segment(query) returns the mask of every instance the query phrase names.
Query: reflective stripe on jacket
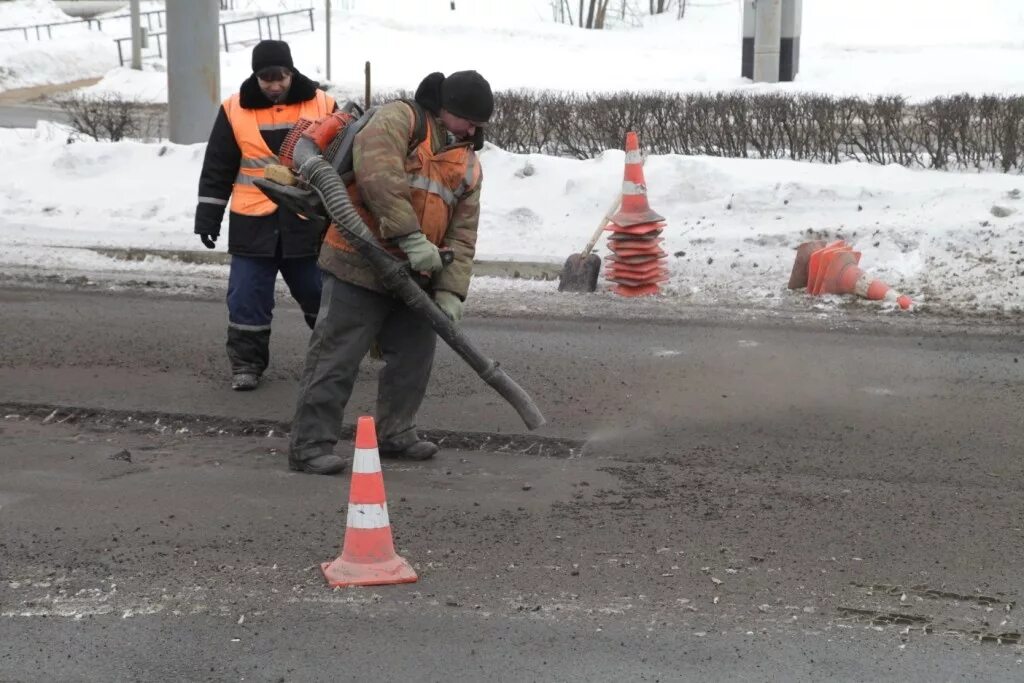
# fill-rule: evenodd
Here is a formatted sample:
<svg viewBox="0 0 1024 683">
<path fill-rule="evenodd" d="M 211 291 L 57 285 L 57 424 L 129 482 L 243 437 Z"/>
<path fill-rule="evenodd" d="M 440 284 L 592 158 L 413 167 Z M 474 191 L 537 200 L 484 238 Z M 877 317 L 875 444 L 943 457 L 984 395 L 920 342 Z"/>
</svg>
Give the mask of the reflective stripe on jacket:
<svg viewBox="0 0 1024 683">
<path fill-rule="evenodd" d="M 241 153 L 241 164 L 232 189 L 230 210 L 235 213 L 252 216 L 261 216 L 273 213 L 278 206 L 253 184 L 255 178 L 263 177 L 267 165 L 280 163 L 277 156 L 268 147 L 261 133 L 266 130 L 290 129 L 301 118 L 316 120 L 329 114 L 335 107 L 334 99 L 318 88 L 315 97 L 304 102 L 256 109 L 248 109 L 241 106 L 239 93 L 234 94 L 222 103 Z"/>
</svg>

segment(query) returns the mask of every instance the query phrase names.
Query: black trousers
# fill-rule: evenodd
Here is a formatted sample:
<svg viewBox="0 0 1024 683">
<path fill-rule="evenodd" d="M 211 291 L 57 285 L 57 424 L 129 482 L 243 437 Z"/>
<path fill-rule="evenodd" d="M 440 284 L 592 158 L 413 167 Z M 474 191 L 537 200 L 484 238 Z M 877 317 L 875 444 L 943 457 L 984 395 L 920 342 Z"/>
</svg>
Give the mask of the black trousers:
<svg viewBox="0 0 1024 683">
<path fill-rule="evenodd" d="M 436 334 L 426 321 L 397 298 L 352 285 L 325 272 L 319 315 L 310 340 L 291 431 L 290 450 L 292 459 L 305 460 L 332 452 L 340 437 L 344 412 L 357 376 L 360 364 L 375 338 L 378 342 L 385 365 L 379 373 L 376 420 L 378 439 L 382 447 L 402 449 L 418 440 L 415 421 L 429 382 L 436 345 Z"/>
</svg>

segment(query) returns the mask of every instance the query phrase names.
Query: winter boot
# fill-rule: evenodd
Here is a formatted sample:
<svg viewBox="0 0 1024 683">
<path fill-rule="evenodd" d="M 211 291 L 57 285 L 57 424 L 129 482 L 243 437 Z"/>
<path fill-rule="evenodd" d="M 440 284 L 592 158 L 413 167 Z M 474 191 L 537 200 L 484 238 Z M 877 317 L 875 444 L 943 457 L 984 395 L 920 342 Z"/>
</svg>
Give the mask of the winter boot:
<svg viewBox="0 0 1024 683">
<path fill-rule="evenodd" d="M 329 453 L 316 456 L 303 460 L 297 460 L 289 456 L 289 466 L 291 470 L 313 474 L 332 475 L 340 473 L 344 471 L 346 467 L 346 463 L 344 459 L 339 456 Z"/>
<path fill-rule="evenodd" d="M 439 447 L 431 441 L 419 440 L 406 447 L 398 449 L 391 447 L 385 443 L 380 444 L 379 450 L 379 454 L 382 458 L 406 460 L 421 461 L 430 459 L 438 452 Z"/>
<path fill-rule="evenodd" d="M 249 372 L 235 373 L 232 378 L 232 389 L 236 391 L 251 391 L 258 387 L 261 378 L 259 374 Z"/>
</svg>

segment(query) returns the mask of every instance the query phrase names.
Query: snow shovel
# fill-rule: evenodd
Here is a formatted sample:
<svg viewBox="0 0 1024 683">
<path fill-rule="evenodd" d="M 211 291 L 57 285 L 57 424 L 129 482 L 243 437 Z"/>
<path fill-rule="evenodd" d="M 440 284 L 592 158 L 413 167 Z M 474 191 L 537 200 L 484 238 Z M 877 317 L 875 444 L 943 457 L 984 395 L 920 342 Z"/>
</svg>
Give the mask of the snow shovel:
<svg viewBox="0 0 1024 683">
<path fill-rule="evenodd" d="M 596 230 L 582 252 L 573 254 L 568 257 L 559 275 L 559 282 L 558 291 L 579 292 L 595 292 L 601 264 L 600 256 L 591 253 L 609 220 L 620 204 L 621 199 L 617 197 L 606 213 L 604 213 Z"/>
</svg>

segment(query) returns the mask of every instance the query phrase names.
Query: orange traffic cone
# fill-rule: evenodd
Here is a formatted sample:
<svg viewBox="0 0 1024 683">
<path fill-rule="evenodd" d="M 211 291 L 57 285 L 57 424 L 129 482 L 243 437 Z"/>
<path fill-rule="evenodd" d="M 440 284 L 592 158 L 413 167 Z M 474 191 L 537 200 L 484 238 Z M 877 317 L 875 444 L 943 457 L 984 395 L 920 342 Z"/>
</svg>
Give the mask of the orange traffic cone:
<svg viewBox="0 0 1024 683">
<path fill-rule="evenodd" d="M 861 252 L 853 252 L 851 246 L 841 240 L 827 245 L 814 251 L 810 256 L 808 262 L 808 270 L 807 291 L 812 294 L 817 295 L 823 294 L 824 277 L 831 259 L 836 253 L 845 252 L 853 254 L 856 261 L 859 262 Z"/>
<path fill-rule="evenodd" d="M 611 291 L 625 297 L 632 297 L 654 295 L 660 292 L 659 283 L 669 280 L 665 262 L 666 253 L 660 246 L 664 239 L 660 236 L 665 226 L 663 217 L 651 210 L 647 197 L 647 189 L 643 173 L 643 160 L 640 153 L 638 138 L 635 132 L 627 132 L 625 147 L 625 169 L 620 210 L 610 218 L 605 230 L 609 231 L 608 246 L 612 254 L 608 261 L 605 279 L 615 284 Z"/>
<path fill-rule="evenodd" d="M 330 587 L 366 585 L 382 585 L 415 582 L 419 578 L 406 560 L 395 553 L 386 500 L 374 422 L 373 417 L 361 416 L 357 424 L 346 530 L 341 554 L 335 561 L 322 563 L 321 569 Z"/>
<path fill-rule="evenodd" d="M 895 303 L 905 311 L 913 305 L 910 297 L 898 294 L 885 283 L 870 276 L 859 268 L 861 253 L 853 250 L 852 246 L 841 240 L 828 244 L 819 240 L 801 244 L 798 248 L 790 278 L 789 288 L 806 287 L 808 293 L 813 295 L 832 294 L 854 294 L 870 300 L 883 300 Z"/>
<path fill-rule="evenodd" d="M 822 281 L 821 293 L 855 294 L 860 297 L 871 300 L 883 300 L 896 303 L 903 310 L 909 309 L 913 303 L 909 296 L 897 294 L 890 286 L 880 280 L 875 279 L 858 267 L 860 253 L 843 251 L 834 253 L 829 258 Z"/>
<path fill-rule="evenodd" d="M 647 187 L 644 179 L 643 168 L 643 161 L 639 150 L 638 135 L 634 132 L 627 132 L 625 147 L 625 165 L 622 195 L 622 202 L 618 212 L 609 219 L 614 223 L 623 228 L 649 223 L 662 222 L 664 218 L 651 210 L 647 197 Z"/>
</svg>

